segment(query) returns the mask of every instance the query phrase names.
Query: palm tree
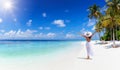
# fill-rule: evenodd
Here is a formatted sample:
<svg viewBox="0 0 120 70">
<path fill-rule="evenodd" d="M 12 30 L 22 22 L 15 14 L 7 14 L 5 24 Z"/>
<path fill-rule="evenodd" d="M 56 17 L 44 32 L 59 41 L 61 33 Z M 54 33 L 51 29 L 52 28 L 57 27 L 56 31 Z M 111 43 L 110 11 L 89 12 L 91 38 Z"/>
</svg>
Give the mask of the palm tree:
<svg viewBox="0 0 120 70">
<path fill-rule="evenodd" d="M 112 9 L 108 15 L 107 13 L 105 17 L 104 15 L 104 18 L 102 22 L 102 26 L 106 28 L 111 28 L 113 33 L 112 35 L 113 37 L 113 47 L 115 47 L 115 27 L 116 23 L 118 25 L 120 25 L 120 17 L 118 15 L 114 15 L 114 13 Z M 109 10 L 109 9 L 108 8 L 108 10 Z"/>
<path fill-rule="evenodd" d="M 106 25 L 107 27 L 111 27 L 112 31 L 113 31 L 113 47 L 115 47 L 115 34 L 114 33 L 115 32 L 115 27 L 117 27 L 117 25 L 120 25 L 120 18 L 119 18 L 120 17 L 120 12 L 119 11 L 120 11 L 120 0 L 106 0 L 108 8 L 106 12 L 106 17 L 105 20 L 103 21 L 103 26 Z M 117 29 L 117 28 L 116 29 Z"/>
<path fill-rule="evenodd" d="M 101 21 L 98 21 L 98 22 L 95 26 L 96 33 L 97 31 L 99 35 L 99 40 L 101 40 L 101 32 L 103 29 L 102 24 L 101 26 Z"/>
<path fill-rule="evenodd" d="M 96 24 L 97 24 L 97 20 L 99 19 L 101 15 L 100 11 L 100 7 L 95 4 L 91 6 L 90 5 L 89 10 L 90 12 L 88 16 L 90 19 L 96 19 Z M 96 25 L 95 27 L 95 29 L 98 33 L 99 31 L 99 39 L 100 37 L 100 33 L 101 31 L 99 25 Z M 99 23 L 99 22 L 98 21 L 98 23 Z"/>
<path fill-rule="evenodd" d="M 100 15 L 100 7 L 95 4 L 93 5 L 88 8 L 90 12 L 91 13 L 87 16 L 91 19 L 93 18 L 97 19 Z"/>
<path fill-rule="evenodd" d="M 113 13 L 114 11 L 114 15 L 120 15 L 120 11 L 119 13 L 120 9 L 120 0 L 107 0 L 106 3 L 107 1 L 107 6 L 111 8 L 112 8 L 113 11 L 114 9 Z M 116 29 L 115 33 L 116 31 L 115 35 L 116 33 L 116 40 L 117 38 L 117 26 L 119 25 L 115 24 L 116 25 L 115 29 Z"/>
</svg>

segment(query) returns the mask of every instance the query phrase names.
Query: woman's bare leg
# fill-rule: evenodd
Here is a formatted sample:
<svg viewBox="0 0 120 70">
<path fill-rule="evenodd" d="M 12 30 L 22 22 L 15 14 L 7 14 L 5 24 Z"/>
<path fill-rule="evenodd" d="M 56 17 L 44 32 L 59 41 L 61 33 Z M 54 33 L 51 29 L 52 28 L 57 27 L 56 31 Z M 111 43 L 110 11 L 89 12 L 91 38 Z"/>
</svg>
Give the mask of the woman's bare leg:
<svg viewBox="0 0 120 70">
<path fill-rule="evenodd" d="M 87 59 L 90 59 L 89 55 L 88 54 Z"/>
</svg>

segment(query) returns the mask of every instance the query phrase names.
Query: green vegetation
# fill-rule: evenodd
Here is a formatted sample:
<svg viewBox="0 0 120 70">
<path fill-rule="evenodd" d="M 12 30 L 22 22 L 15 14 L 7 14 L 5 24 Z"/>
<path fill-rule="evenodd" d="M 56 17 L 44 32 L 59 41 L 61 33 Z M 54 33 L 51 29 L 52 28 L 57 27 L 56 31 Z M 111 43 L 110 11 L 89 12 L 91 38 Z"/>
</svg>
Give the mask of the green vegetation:
<svg viewBox="0 0 120 70">
<path fill-rule="evenodd" d="M 105 4 L 106 8 L 106 9 L 103 13 L 103 10 L 101 13 L 100 9 L 101 11 L 100 7 L 95 4 L 89 8 L 90 13 L 89 16 L 90 19 L 96 19 L 96 23 L 95 28 L 96 32 L 100 33 L 99 34 L 100 40 L 113 40 L 113 48 L 115 45 L 115 40 L 120 40 L 120 0 L 106 0 L 106 6 Z M 103 32 L 103 36 L 100 36 L 101 32 Z"/>
</svg>

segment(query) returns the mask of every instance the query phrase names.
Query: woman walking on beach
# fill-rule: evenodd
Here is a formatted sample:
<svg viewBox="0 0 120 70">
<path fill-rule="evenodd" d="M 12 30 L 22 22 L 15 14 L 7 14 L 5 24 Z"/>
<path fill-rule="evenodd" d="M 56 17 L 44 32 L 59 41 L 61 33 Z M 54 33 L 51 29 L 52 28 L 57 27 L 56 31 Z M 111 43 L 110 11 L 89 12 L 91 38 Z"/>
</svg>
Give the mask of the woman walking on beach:
<svg viewBox="0 0 120 70">
<path fill-rule="evenodd" d="M 82 35 L 86 40 L 86 45 L 87 55 L 87 59 L 90 59 L 90 56 L 93 56 L 93 51 L 91 46 L 91 42 L 90 44 L 92 36 L 97 32 L 94 32 L 93 34 L 90 32 L 86 32 L 83 36 L 81 33 L 81 37 Z"/>
</svg>

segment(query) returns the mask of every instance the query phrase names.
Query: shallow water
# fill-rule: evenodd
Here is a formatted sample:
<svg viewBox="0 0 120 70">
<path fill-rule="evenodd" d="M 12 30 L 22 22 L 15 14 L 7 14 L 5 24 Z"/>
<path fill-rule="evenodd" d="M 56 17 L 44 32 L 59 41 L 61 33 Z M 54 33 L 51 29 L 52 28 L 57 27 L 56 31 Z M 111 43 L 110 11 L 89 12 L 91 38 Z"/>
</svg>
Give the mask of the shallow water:
<svg viewBox="0 0 120 70">
<path fill-rule="evenodd" d="M 72 44 L 78 41 L 0 41 L 0 57 L 19 57 L 30 56 L 39 55 L 40 56 L 48 54 L 46 55 L 48 55 L 52 53 L 56 53 L 57 52 L 65 49 L 66 48 L 72 47 L 71 46 Z"/>
</svg>

